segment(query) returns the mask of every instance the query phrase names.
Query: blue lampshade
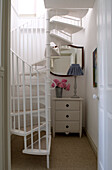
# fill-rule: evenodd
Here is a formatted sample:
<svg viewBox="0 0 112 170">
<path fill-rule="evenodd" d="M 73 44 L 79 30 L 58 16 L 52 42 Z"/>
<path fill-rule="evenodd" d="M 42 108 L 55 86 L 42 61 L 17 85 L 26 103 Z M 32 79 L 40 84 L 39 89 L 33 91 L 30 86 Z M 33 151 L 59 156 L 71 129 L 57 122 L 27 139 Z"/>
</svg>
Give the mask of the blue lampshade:
<svg viewBox="0 0 112 170">
<path fill-rule="evenodd" d="M 74 76 L 74 95 L 71 97 L 76 98 L 80 97 L 78 96 L 77 95 L 77 89 L 76 76 L 80 76 L 84 74 L 83 73 L 82 69 L 81 69 L 79 64 L 72 64 L 69 69 L 67 73 L 67 75 L 71 75 Z"/>
<path fill-rule="evenodd" d="M 83 73 L 83 72 L 79 64 L 72 64 L 69 69 L 67 73 L 67 75 L 79 76 L 84 74 Z"/>
</svg>

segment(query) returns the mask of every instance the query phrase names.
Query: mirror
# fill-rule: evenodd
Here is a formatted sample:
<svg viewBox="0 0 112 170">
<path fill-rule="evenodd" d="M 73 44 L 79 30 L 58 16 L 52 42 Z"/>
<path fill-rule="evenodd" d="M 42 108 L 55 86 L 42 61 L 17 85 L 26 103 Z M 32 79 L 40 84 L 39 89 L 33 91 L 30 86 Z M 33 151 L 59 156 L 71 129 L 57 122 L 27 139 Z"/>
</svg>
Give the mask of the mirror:
<svg viewBox="0 0 112 170">
<path fill-rule="evenodd" d="M 56 46 L 51 48 L 53 49 L 51 50 L 56 51 L 54 52 L 60 55 L 53 56 L 55 55 L 51 55 L 50 64 L 50 70 L 51 74 L 59 76 L 68 76 L 67 73 L 69 68 L 71 64 L 79 64 L 82 69 L 84 68 L 84 47 L 80 47 L 71 45 L 66 45 L 68 46 L 62 46 L 59 48 Z"/>
</svg>

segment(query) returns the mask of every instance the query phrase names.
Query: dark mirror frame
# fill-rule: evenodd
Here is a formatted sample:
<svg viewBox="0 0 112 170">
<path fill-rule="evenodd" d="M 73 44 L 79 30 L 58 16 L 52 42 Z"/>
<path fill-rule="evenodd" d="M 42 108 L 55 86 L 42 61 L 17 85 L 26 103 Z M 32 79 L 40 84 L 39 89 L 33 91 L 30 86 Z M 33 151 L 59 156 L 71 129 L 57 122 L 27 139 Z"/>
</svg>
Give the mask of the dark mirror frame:
<svg viewBox="0 0 112 170">
<path fill-rule="evenodd" d="M 82 50 L 82 71 L 84 68 L 84 47 L 80 46 L 71 45 L 67 45 L 74 48 L 81 48 Z M 51 74 L 55 76 L 64 77 L 70 77 L 70 75 L 60 75 L 53 73 L 50 71 L 50 75 Z"/>
</svg>

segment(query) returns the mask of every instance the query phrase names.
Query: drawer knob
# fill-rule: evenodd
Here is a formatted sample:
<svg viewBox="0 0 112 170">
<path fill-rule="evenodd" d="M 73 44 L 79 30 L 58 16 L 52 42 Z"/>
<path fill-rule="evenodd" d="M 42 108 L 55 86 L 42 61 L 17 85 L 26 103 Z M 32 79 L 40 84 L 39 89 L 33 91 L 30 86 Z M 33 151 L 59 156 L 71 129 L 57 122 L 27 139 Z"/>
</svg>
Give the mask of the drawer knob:
<svg viewBox="0 0 112 170">
<path fill-rule="evenodd" d="M 66 118 L 69 118 L 69 115 L 66 115 Z"/>
<path fill-rule="evenodd" d="M 69 107 L 69 104 L 66 104 L 66 107 Z"/>
<path fill-rule="evenodd" d="M 69 128 L 68 124 L 66 127 L 67 128 Z"/>
</svg>

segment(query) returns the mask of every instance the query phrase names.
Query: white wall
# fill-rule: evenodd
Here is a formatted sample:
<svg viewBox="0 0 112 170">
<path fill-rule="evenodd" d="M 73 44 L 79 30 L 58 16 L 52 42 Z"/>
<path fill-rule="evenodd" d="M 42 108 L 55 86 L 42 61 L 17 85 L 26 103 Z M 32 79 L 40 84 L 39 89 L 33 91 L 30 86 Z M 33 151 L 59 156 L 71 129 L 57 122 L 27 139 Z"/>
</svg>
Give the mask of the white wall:
<svg viewBox="0 0 112 170">
<path fill-rule="evenodd" d="M 11 29 L 12 29 L 18 26 L 19 22 L 18 9 L 18 0 L 12 0 L 11 3 Z M 13 19 L 12 20 L 12 18 L 13 18 Z"/>
<path fill-rule="evenodd" d="M 83 119 L 82 123 L 84 128 L 85 126 L 85 70 L 83 70 L 84 72 L 84 76 L 81 76 L 77 77 L 77 95 L 83 98 L 84 98 L 83 105 Z M 82 30 L 72 35 L 72 41 L 74 45 L 79 46 L 85 46 L 85 30 Z M 71 84 L 70 91 L 67 91 L 63 90 L 63 97 L 69 97 L 73 96 L 74 92 L 74 77 L 60 77 L 51 75 L 52 80 L 56 78 L 60 80 L 62 80 L 64 78 L 68 80 L 68 84 L 69 83 Z M 55 92 L 55 91 L 54 89 L 51 93 L 51 99 L 55 97 L 56 97 Z M 53 115 L 53 110 L 52 113 Z M 52 105 L 52 102 L 51 103 Z"/>
<path fill-rule="evenodd" d="M 77 78 L 78 88 L 78 94 L 79 96 L 84 98 L 83 107 L 83 127 L 86 127 L 87 132 L 92 140 L 96 146 L 97 148 L 98 132 L 98 110 L 97 112 L 98 106 L 98 102 L 94 100 L 93 99 L 93 94 L 97 94 L 97 88 L 93 88 L 93 52 L 97 46 L 97 22 L 96 18 L 97 12 L 97 4 L 95 1 L 94 8 L 89 10 L 89 13 L 85 16 L 83 20 L 85 27 L 86 28 L 77 33 L 73 34 L 73 44 L 79 46 L 84 46 L 85 56 L 85 63 L 84 76 L 79 77 Z M 68 79 L 67 77 L 68 82 L 71 84 L 71 88 L 69 92 L 64 90 L 63 92 L 63 96 L 72 96 L 73 94 L 73 89 L 74 81 L 73 77 L 69 77 Z M 51 76 L 52 79 L 57 78 L 59 78 L 60 80 L 64 77 L 59 77 Z M 52 95 L 51 96 L 52 98 L 55 97 L 55 91 L 52 91 Z"/>
<path fill-rule="evenodd" d="M 85 18 L 85 21 L 87 24 L 85 31 L 85 65 L 86 71 L 85 69 L 86 77 L 86 126 L 87 132 L 93 141 L 96 146 L 97 146 L 98 136 L 98 101 L 94 100 L 93 99 L 93 94 L 97 94 L 98 93 L 98 89 L 93 87 L 93 52 L 97 46 L 97 2 L 95 2 L 94 7 L 95 8 L 91 9 Z"/>
<path fill-rule="evenodd" d="M 18 12 L 19 10 L 19 0 L 12 0 L 11 7 L 11 30 L 13 30 L 11 37 L 12 41 L 11 42 L 11 47 L 16 53 L 20 55 L 20 57 L 26 61 L 27 63 L 32 64 L 37 62 L 44 58 L 45 58 L 45 18 L 44 14 L 41 18 L 32 17 L 23 16 L 25 17 L 20 17 Z"/>
<path fill-rule="evenodd" d="M 77 95 L 83 98 L 84 98 L 83 105 L 83 109 L 82 114 L 83 118 L 82 123 L 83 127 L 85 127 L 85 70 L 82 71 L 84 71 L 84 75 L 82 76 L 77 77 Z M 56 78 L 60 80 L 62 80 L 64 78 L 68 80 L 68 84 L 69 82 L 71 86 L 70 88 L 70 91 L 67 91 L 63 90 L 63 97 L 69 97 L 73 96 L 74 92 L 74 77 L 60 77 L 51 75 L 52 80 Z M 84 46 L 85 44 L 85 30 L 83 30 L 79 31 L 79 32 L 72 35 L 72 41 L 74 45 L 79 46 Z M 55 97 L 56 97 L 55 92 L 56 91 L 52 91 L 51 95 L 51 99 Z M 53 115 L 53 110 L 52 113 Z M 52 102 L 51 103 L 52 105 Z"/>
</svg>

